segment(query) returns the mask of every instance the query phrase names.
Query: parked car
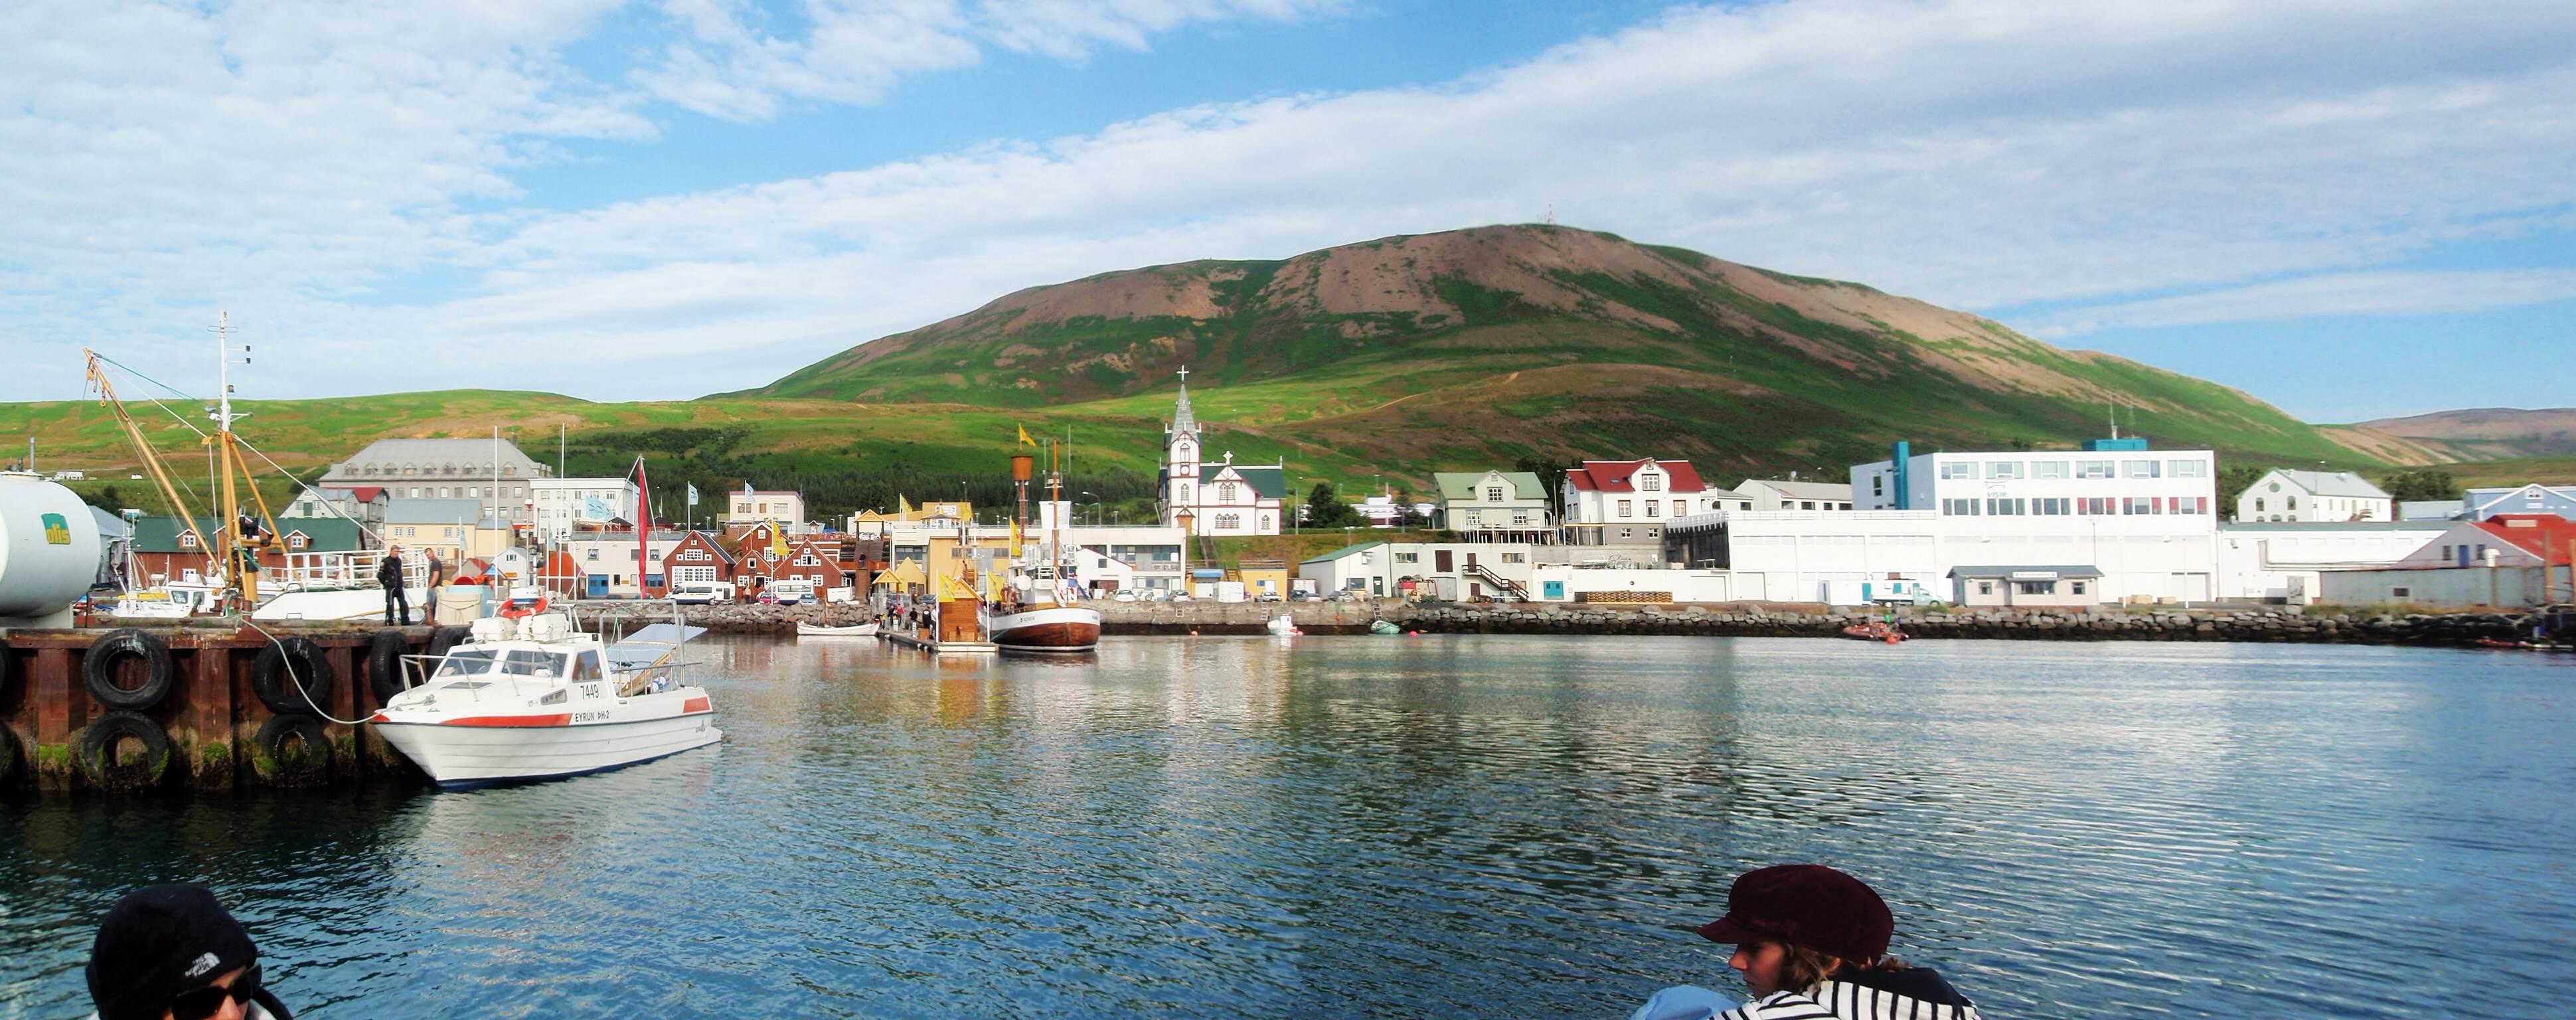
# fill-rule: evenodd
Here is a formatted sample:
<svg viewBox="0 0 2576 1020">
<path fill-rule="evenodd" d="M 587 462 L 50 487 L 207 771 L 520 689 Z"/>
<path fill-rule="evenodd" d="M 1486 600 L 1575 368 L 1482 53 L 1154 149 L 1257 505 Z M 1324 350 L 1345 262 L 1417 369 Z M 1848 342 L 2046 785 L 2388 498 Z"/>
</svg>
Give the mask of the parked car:
<svg viewBox="0 0 2576 1020">
<path fill-rule="evenodd" d="M 1130 603 L 1138 601 L 1136 594 L 1130 590 L 1121 589 L 1114 592 L 1110 597 L 1112 601 Z"/>
<path fill-rule="evenodd" d="M 1282 597 L 1276 594 L 1270 593 L 1262 593 L 1255 596 L 1251 601 L 1266 603 L 1275 603 L 1283 601 Z"/>
</svg>

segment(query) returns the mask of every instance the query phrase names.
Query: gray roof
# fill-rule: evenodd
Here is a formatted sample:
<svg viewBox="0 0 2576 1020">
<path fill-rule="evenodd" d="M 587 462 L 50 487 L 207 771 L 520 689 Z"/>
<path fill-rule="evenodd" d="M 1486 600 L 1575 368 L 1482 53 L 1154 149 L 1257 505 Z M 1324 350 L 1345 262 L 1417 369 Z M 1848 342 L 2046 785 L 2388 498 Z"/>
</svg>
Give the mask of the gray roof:
<svg viewBox="0 0 2576 1020">
<path fill-rule="evenodd" d="M 388 501 L 385 518 L 386 524 L 449 524 L 478 522 L 486 516 L 484 500 L 475 499 L 400 498 Z"/>
<path fill-rule="evenodd" d="M 506 439 L 499 442 L 496 462 L 494 440 L 488 437 L 455 439 L 384 439 L 375 441 L 351 457 L 332 466 L 323 481 L 333 484 L 382 484 L 405 478 L 492 478 L 497 467 L 504 479 L 527 479 L 551 476 L 552 468 L 531 458 Z M 406 466 L 414 470 L 410 476 L 402 473 Z"/>
<path fill-rule="evenodd" d="M 2398 510 L 2397 517 L 2403 521 L 2446 520 L 2455 518 L 2466 512 L 2466 500 L 2437 500 L 2433 501 L 2403 501 L 2397 504 Z"/>
<path fill-rule="evenodd" d="M 2359 475 L 2349 472 L 2327 472 L 2307 470 L 2279 469 L 2277 473 L 2302 489 L 2314 495 L 2341 498 L 2388 499 L 2391 495 Z"/>
<path fill-rule="evenodd" d="M 1954 567 L 1947 576 L 1955 578 L 1986 579 L 2008 579 L 2017 574 L 2031 574 L 2048 573 L 2059 579 L 2089 579 L 2104 576 L 2096 567 L 2082 565 L 1977 565 Z"/>
<path fill-rule="evenodd" d="M 1736 486 L 1734 491 L 1741 494 L 1749 487 L 1757 484 L 1769 487 L 1784 496 L 1802 500 L 1823 500 L 1850 501 L 1854 495 L 1850 483 L 1830 483 L 1797 481 L 1748 479 Z"/>
</svg>

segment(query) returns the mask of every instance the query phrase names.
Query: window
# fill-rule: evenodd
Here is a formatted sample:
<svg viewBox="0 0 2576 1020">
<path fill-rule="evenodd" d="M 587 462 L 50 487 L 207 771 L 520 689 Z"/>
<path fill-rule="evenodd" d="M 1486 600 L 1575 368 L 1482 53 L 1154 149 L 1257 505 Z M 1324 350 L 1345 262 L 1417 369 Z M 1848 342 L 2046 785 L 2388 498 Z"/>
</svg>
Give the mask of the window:
<svg viewBox="0 0 2576 1020">
<path fill-rule="evenodd" d="M 1975 464 L 1971 462 L 1942 462 L 1939 468 L 1939 477 L 1944 480 L 1971 479 L 1975 477 Z"/>
<path fill-rule="evenodd" d="M 1660 500 L 1646 500 L 1644 504 L 1645 516 L 1649 518 L 1660 518 L 1661 504 Z"/>
<path fill-rule="evenodd" d="M 595 546 L 586 550 L 586 561 L 591 562 L 595 562 L 599 560 L 598 550 Z"/>
<path fill-rule="evenodd" d="M 1634 536 L 1634 530 L 1631 528 L 1623 528 L 1621 528 L 1620 537 L 1625 538 L 1629 538 Z"/>
<path fill-rule="evenodd" d="M 2072 514 L 2072 499 L 2063 497 L 2037 498 L 2030 500 L 2033 515 L 2048 515 L 2063 516 Z"/>
<path fill-rule="evenodd" d="M 2087 587 L 2087 582 L 2082 580 L 2075 580 L 2070 582 L 2072 595 L 2086 595 Z"/>
<path fill-rule="evenodd" d="M 180 547 L 192 549 L 197 547 L 197 537 L 194 532 L 181 532 L 178 537 Z"/>
<path fill-rule="evenodd" d="M 2285 496 L 2285 510 L 2294 511 L 2298 510 L 2298 504 L 2296 495 Z"/>
<path fill-rule="evenodd" d="M 1982 595 L 1992 595 L 1994 592 L 1994 583 L 1990 580 L 1980 580 L 1978 583 L 1978 592 Z"/>
<path fill-rule="evenodd" d="M 1618 500 L 1616 506 L 1617 516 L 1624 517 L 1632 516 L 1632 501 L 1628 500 Z"/>
<path fill-rule="evenodd" d="M 2066 472 L 2066 462 L 2045 460 L 2030 462 L 2030 477 L 2034 479 L 2047 480 L 2064 479 Z"/>
<path fill-rule="evenodd" d="M 1218 514 L 1216 518 L 1216 528 L 1221 530 L 1230 529 L 1239 529 L 1241 525 L 1241 516 L 1237 514 Z"/>
<path fill-rule="evenodd" d="M 2114 462 L 2109 460 L 2089 460 L 2077 462 L 2077 477 L 2083 479 L 2109 479 L 2114 477 Z"/>
<path fill-rule="evenodd" d="M 2393 598 L 2407 598 L 2411 596 L 2411 588 L 2404 586 L 2397 586 L 2391 588 L 2391 594 Z"/>
<path fill-rule="evenodd" d="M 1505 563 L 1522 563 L 1526 562 L 1526 554 L 1515 552 L 1505 552 L 1501 554 L 1501 561 Z"/>
<path fill-rule="evenodd" d="M 2172 499 L 2173 512 L 2177 514 L 2207 514 L 2208 497 L 2176 497 Z"/>
<path fill-rule="evenodd" d="M 1816 509 L 1816 503 L 1813 501 L 1803 501 L 1799 504 L 1799 508 L 1803 510 L 1812 510 Z"/>
<path fill-rule="evenodd" d="M 2128 460 L 2126 464 L 2126 477 L 2134 479 L 2161 477 L 2161 462 L 2154 460 Z"/>
<path fill-rule="evenodd" d="M 2024 477 L 2022 463 L 2014 461 L 1996 461 L 1986 464 L 1986 478 L 1990 480 L 2016 480 Z"/>
<path fill-rule="evenodd" d="M 1394 561 L 1398 563 L 1419 563 L 1419 553 L 1413 552 L 1399 552 L 1394 555 Z"/>
<path fill-rule="evenodd" d="M 1872 496 L 1880 496 L 1884 495 L 1884 490 L 1885 476 L 1873 476 L 1871 480 L 1872 484 Z"/>
<path fill-rule="evenodd" d="M 2125 500 L 2125 513 L 2129 515 L 2154 515 L 2157 511 L 2156 500 L 2148 497 L 2130 497 Z"/>
<path fill-rule="evenodd" d="M 2178 459 L 2169 462 L 2170 473 L 2168 477 L 2179 478 L 2198 478 L 2207 477 L 2207 463 L 2196 459 L 2186 460 Z"/>
<path fill-rule="evenodd" d="M 2091 497 L 2077 499 L 2079 513 L 2087 515 L 2111 515 L 2116 513 L 2115 500 L 2107 497 Z"/>
<path fill-rule="evenodd" d="M 1942 513 L 1946 516 L 1977 516 L 1979 509 L 1979 501 L 1972 498 L 1946 498 L 1942 501 Z"/>
<path fill-rule="evenodd" d="M 1525 526 L 1529 523 L 1527 511 L 1515 511 L 1512 516 L 1512 523 L 1516 526 Z"/>
<path fill-rule="evenodd" d="M 1501 502 L 1504 498 L 1502 486 L 1490 486 L 1485 489 L 1486 499 L 1490 502 Z"/>
<path fill-rule="evenodd" d="M 1673 512 L 1675 516 L 1684 516 L 1687 512 L 1687 500 L 1677 499 L 1673 501 Z"/>
<path fill-rule="evenodd" d="M 1987 500 L 1986 513 L 1993 516 L 2011 516 L 2022 515 L 2024 501 L 2020 498 L 1992 497 Z"/>
<path fill-rule="evenodd" d="M 1656 492 L 1662 491 L 1662 476 L 1658 474 L 1641 474 L 1639 478 L 1641 491 Z"/>
<path fill-rule="evenodd" d="M 1185 482 L 1180 484 L 1179 493 L 1179 502 L 1183 503 L 1187 503 L 1191 501 L 1191 489 L 1189 483 Z"/>
<path fill-rule="evenodd" d="M 2054 594 L 2056 586 L 2055 581 L 2044 581 L 2027 580 L 2013 582 L 2016 593 L 2024 595 L 2047 595 Z"/>
<path fill-rule="evenodd" d="M 304 550 L 309 544 L 307 536 L 299 532 L 289 535 L 286 546 L 291 550 Z"/>
<path fill-rule="evenodd" d="M 1237 500 L 1237 484 L 1230 483 L 1222 483 L 1218 486 L 1217 501 L 1221 503 L 1231 503 Z"/>
</svg>

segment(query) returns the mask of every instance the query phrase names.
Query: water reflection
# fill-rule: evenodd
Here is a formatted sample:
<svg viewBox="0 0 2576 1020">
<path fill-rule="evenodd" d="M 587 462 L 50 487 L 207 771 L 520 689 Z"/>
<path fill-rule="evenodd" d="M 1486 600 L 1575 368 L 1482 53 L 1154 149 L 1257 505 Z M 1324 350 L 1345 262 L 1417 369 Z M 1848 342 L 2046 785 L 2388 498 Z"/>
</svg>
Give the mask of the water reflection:
<svg viewBox="0 0 2576 1020">
<path fill-rule="evenodd" d="M 727 640 L 697 648 L 729 737 L 721 746 L 577 781 L 455 794 L 402 791 L 170 801 L 15 801 L 0 806 L 0 1001 L 30 1015 L 77 1014 L 89 925 L 124 888 L 156 880 L 204 880 L 244 907 L 283 991 L 310 1016 L 591 1015 L 645 1010 L 761 1016 L 936 1016 L 1007 1012 L 1100 1016 L 1619 1015 L 1656 985 L 1690 979 L 1730 988 L 1715 951 L 1676 929 L 1719 910 L 1727 878 L 1760 862 L 1821 859 L 1871 877 L 1900 912 L 1899 951 L 1941 963 L 1998 1015 L 2375 1015 L 2394 1011 L 2373 972 L 2404 954 L 2412 1001 L 2444 992 L 2541 996 L 2576 928 L 2561 785 L 2574 763 L 2565 669 L 2540 660 L 2407 650 L 1762 641 L 1349 637 L 1108 640 L 1092 657 L 940 659 L 866 642 Z"/>
</svg>

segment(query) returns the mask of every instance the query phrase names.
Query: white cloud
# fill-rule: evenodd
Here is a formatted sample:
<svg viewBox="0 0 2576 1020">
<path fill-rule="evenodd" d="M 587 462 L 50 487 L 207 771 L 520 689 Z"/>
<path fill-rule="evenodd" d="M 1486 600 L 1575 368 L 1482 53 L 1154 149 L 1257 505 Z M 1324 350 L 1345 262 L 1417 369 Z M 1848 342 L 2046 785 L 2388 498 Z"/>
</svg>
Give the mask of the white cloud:
<svg viewBox="0 0 2576 1020">
<path fill-rule="evenodd" d="M 1957 307 L 2108 301 L 2142 315 L 2136 293 L 2246 289 L 2246 281 L 2374 272 L 2438 245 L 2570 228 L 2576 188 L 2564 160 L 2576 136 L 2576 4 L 2498 0 L 2483 3 L 2161 0 L 1790 0 L 1747 7 L 1675 10 L 1649 23 L 1438 85 L 1193 106 L 1061 138 L 1005 142 L 831 173 L 563 211 L 524 206 L 515 175 L 557 138 L 649 138 L 656 106 L 567 72 L 560 54 L 599 28 L 596 7 L 503 8 L 523 21 L 496 29 L 386 11 L 315 19 L 249 4 L 202 16 L 154 8 L 82 19 L 83 7 L 0 10 L 0 36 L 45 41 L 0 74 L 0 211 L 15 233 L 0 254 L 0 308 L 56 346 L 144 332 L 186 337 L 223 300 L 327 366 L 274 385 L 312 394 L 462 383 L 545 386 L 603 399 L 680 396 L 758 384 L 858 339 L 924 324 L 1017 288 L 1127 266 L 1202 257 L 1278 257 L 1334 242 L 1542 216 L 1784 269 L 1854 279 Z M 1296 19 L 1339 7 L 1284 0 L 876 4 L 863 16 L 816 4 L 789 19 L 707 0 L 662 7 L 677 36 L 653 41 L 632 78 L 686 108 L 755 121 L 787 102 L 876 102 L 904 74 L 971 62 L 992 47 L 1070 58 L 1214 18 Z M 18 379 L 0 393 L 51 397 Z"/>
<path fill-rule="evenodd" d="M 1282 22 L 1340 10 L 1344 0 L 808 0 L 790 19 L 752 0 L 663 0 L 662 9 L 686 34 L 669 45 L 657 65 L 636 70 L 632 78 L 650 92 L 687 109 L 724 119 L 754 121 L 772 118 L 786 99 L 860 104 L 880 101 L 906 75 L 975 65 L 987 45 L 1066 60 L 1083 61 L 1099 45 L 1143 51 L 1150 37 L 1188 24 L 1250 18 Z M 790 20 L 804 32 L 779 31 Z"/>
<path fill-rule="evenodd" d="M 2034 335 L 2048 338 L 2067 337 L 2109 329 L 2272 321 L 2327 316 L 2380 315 L 2418 315 L 2462 312 L 2576 299 L 2576 270 L 2564 269 L 2454 271 L 2370 271 L 2323 274 L 2157 299 L 2106 304 L 2050 315 L 2034 324 Z"/>
</svg>

